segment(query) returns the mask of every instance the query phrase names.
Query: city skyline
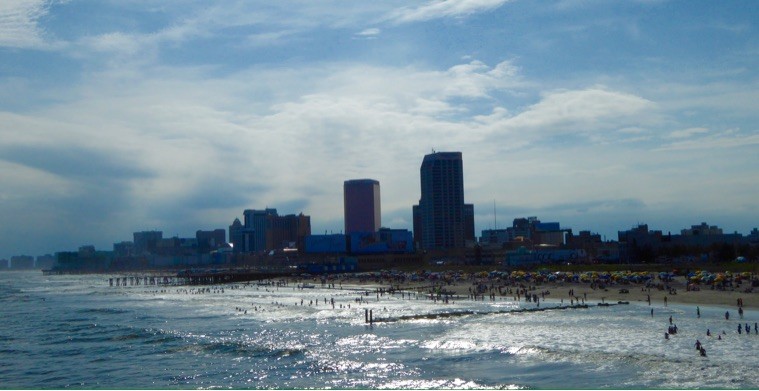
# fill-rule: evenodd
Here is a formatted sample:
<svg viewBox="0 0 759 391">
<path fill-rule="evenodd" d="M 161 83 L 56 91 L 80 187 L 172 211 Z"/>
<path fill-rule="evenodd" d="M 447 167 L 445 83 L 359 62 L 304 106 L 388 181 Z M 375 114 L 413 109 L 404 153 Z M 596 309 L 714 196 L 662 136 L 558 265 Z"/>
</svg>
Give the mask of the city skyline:
<svg viewBox="0 0 759 391">
<path fill-rule="evenodd" d="M 351 178 L 373 178 L 382 184 L 382 223 L 388 227 L 412 229 L 412 206 L 419 201 L 418 161 L 432 150 L 461 151 L 468 159 L 464 168 L 466 202 L 475 205 L 475 234 L 492 227 L 496 209 L 500 229 L 519 216 L 539 216 L 577 231 L 590 230 L 614 240 L 617 232 L 644 222 L 667 233 L 705 221 L 731 232 L 747 233 L 759 224 L 759 136 L 756 103 L 759 99 L 757 25 L 759 10 L 752 1 L 548 1 L 466 0 L 365 3 L 312 2 L 178 2 L 7 1 L 0 6 L 0 259 L 20 254 L 45 254 L 90 244 L 103 249 L 142 230 L 159 229 L 171 236 L 192 236 L 197 229 L 225 228 L 247 208 L 268 206 L 312 217 L 312 233 L 343 231 L 342 183 Z"/>
</svg>

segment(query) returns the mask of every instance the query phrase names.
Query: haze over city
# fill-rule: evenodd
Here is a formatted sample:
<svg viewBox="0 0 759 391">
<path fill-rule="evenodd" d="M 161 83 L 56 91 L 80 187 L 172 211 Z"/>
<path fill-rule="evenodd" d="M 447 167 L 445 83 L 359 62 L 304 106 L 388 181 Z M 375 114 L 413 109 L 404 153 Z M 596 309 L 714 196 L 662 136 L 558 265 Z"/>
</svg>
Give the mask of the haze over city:
<svg viewBox="0 0 759 391">
<path fill-rule="evenodd" d="M 412 229 L 412 206 L 420 201 L 419 167 L 425 154 L 435 151 L 462 151 L 466 202 L 474 204 L 475 230 L 509 226 L 515 217 L 536 216 L 576 230 L 590 230 L 616 240 L 616 232 L 643 223 L 666 233 L 704 222 L 745 234 L 759 224 L 758 35 L 759 6 L 753 1 L 528 1 L 480 0 L 352 2 L 63 1 L 2 1 L 0 7 L 0 256 L 45 254 L 89 244 L 103 250 L 139 231 L 157 229 L 168 235 L 192 236 L 197 229 L 225 228 L 246 209 L 277 208 L 281 213 L 310 214 L 313 234 L 343 231 L 343 181 L 368 177 L 380 181 L 383 226 Z"/>
</svg>

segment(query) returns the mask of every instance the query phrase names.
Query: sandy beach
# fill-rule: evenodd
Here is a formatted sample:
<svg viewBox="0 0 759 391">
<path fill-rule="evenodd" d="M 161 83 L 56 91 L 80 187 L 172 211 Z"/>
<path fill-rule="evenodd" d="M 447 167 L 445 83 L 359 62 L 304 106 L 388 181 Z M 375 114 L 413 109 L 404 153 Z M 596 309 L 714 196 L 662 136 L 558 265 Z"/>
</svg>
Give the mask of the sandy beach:
<svg viewBox="0 0 759 391">
<path fill-rule="evenodd" d="M 525 302 L 524 291 L 531 295 L 537 295 L 542 300 L 561 301 L 565 304 L 576 303 L 578 299 L 588 304 L 594 304 L 603 302 L 614 303 L 621 301 L 647 304 L 650 297 L 651 305 L 660 306 L 667 304 L 692 304 L 696 306 L 718 306 L 737 310 L 739 298 L 742 302 L 742 307 L 754 309 L 759 308 L 759 289 L 749 289 L 752 284 L 745 282 L 738 286 L 725 288 L 724 290 L 712 289 L 711 285 L 695 285 L 696 289 L 687 289 L 686 277 L 678 276 L 667 282 L 657 282 L 656 286 L 647 287 L 643 284 L 621 284 L 615 283 L 601 287 L 597 284 L 582 282 L 507 282 L 486 278 L 469 278 L 456 281 L 400 281 L 396 279 L 371 279 L 351 277 L 338 280 L 343 284 L 363 286 L 373 290 L 377 288 L 410 290 L 427 293 L 439 290 L 463 297 L 469 297 L 481 287 L 479 295 L 485 295 L 485 300 L 489 300 L 491 294 L 498 299 L 515 299 L 518 291 L 520 300 Z M 318 286 L 318 280 L 313 280 Z"/>
<path fill-rule="evenodd" d="M 669 303 L 687 304 L 738 308 L 738 299 L 742 299 L 744 308 L 759 308 L 759 300 L 757 300 L 757 293 L 746 293 L 741 290 L 713 290 L 708 287 L 700 287 L 700 290 L 686 290 L 684 277 L 680 277 L 667 284 L 672 290 L 653 288 L 647 288 L 641 285 L 613 285 L 602 288 L 591 288 L 591 284 L 585 283 L 545 283 L 532 287 L 537 288 L 529 292 L 540 295 L 544 290 L 551 293 L 546 295 L 546 299 L 570 301 L 569 291 L 573 289 L 575 297 L 582 298 L 588 303 L 627 301 L 631 303 L 635 302 L 647 304 L 649 297 L 652 305 L 665 305 L 665 299 Z M 458 283 L 455 289 L 460 294 L 468 294 L 468 285 Z"/>
</svg>

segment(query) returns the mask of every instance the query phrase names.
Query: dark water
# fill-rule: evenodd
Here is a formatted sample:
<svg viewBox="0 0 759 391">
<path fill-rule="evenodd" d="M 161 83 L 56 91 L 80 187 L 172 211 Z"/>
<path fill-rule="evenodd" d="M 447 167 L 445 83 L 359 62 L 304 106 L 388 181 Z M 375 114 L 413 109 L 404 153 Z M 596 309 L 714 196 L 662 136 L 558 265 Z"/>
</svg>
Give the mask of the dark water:
<svg viewBox="0 0 759 391">
<path fill-rule="evenodd" d="M 440 320 L 422 320 L 364 325 L 364 308 L 371 308 L 378 317 L 427 313 L 458 308 L 490 310 L 517 306 L 507 302 L 462 302 L 445 306 L 424 300 L 404 300 L 399 297 L 369 297 L 369 304 L 357 304 L 358 291 L 318 289 L 303 290 L 259 286 L 214 288 L 203 294 L 176 287 L 110 287 L 104 276 L 43 276 L 38 272 L 0 273 L 0 305 L 3 317 L 0 332 L 0 376 L 2 388 L 76 389 L 255 388 L 572 388 L 759 388 L 759 372 L 755 363 L 759 335 L 737 335 L 737 322 L 721 319 L 724 309 L 702 307 L 702 319 L 697 319 L 684 307 L 657 308 L 657 318 L 650 318 L 648 306 L 631 305 L 583 310 L 491 315 L 476 315 Z M 669 316 L 676 318 L 681 332 L 666 342 L 662 337 Z M 692 345 L 698 337 L 710 352 L 708 358 L 698 357 Z M 721 342 L 704 335 L 706 328 L 727 333 Z M 745 322 L 757 321 L 757 313 L 747 310 Z M 335 299 L 335 309 L 323 299 Z M 318 299 L 319 306 L 307 304 Z"/>
</svg>

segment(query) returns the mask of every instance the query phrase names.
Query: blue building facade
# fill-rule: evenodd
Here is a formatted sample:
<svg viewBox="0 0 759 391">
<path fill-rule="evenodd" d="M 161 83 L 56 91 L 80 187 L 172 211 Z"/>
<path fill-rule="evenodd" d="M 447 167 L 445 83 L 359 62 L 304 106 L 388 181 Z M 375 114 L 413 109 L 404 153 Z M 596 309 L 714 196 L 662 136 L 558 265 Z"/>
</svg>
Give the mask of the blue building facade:
<svg viewBox="0 0 759 391">
<path fill-rule="evenodd" d="M 333 234 L 331 235 L 310 235 L 305 237 L 305 252 L 312 254 L 330 254 L 343 253 L 347 252 L 347 244 L 346 235 L 340 234 Z"/>
</svg>

